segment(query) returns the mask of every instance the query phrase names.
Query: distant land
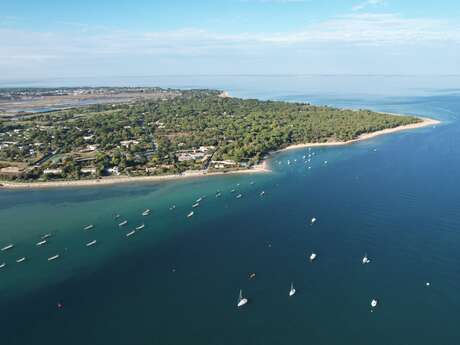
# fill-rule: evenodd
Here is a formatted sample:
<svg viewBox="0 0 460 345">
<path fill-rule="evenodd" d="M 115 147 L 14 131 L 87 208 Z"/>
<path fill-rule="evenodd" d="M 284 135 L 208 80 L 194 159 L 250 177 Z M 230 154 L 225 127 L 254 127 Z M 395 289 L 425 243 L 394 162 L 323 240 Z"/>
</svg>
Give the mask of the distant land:
<svg viewBox="0 0 460 345">
<path fill-rule="evenodd" d="M 437 123 L 436 121 L 409 116 L 379 113 L 367 110 L 348 110 L 308 104 L 233 98 L 221 90 L 186 90 L 151 88 L 77 88 L 35 89 L 28 88 L 0 89 L 0 178 L 5 186 L 28 185 L 32 183 L 42 186 L 46 185 L 93 184 L 97 181 L 108 183 L 127 181 L 140 178 L 159 179 L 233 172 L 267 171 L 261 164 L 270 152 L 298 145 L 331 145 L 344 144 L 393 131 L 420 127 Z"/>
</svg>

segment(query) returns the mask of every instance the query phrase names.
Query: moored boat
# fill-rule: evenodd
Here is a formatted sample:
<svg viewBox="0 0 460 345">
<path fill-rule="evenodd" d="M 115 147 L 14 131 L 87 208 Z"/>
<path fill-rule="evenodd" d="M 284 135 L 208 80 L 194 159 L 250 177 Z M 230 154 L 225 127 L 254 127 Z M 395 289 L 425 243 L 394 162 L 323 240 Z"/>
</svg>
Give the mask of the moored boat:
<svg viewBox="0 0 460 345">
<path fill-rule="evenodd" d="M 0 269 L 4 268 L 5 266 L 6 268 L 6 263 L 4 262 L 0 264 Z"/>
<path fill-rule="evenodd" d="M 24 262 L 26 259 L 25 257 L 20 257 L 22 258 L 19 258 L 15 261 L 18 263 Z"/>
<path fill-rule="evenodd" d="M 193 216 L 194 214 L 194 213 L 192 210 L 191 212 L 187 214 L 187 218 L 189 218 Z"/>
<path fill-rule="evenodd" d="M 248 299 L 243 297 L 242 292 L 242 290 L 240 290 L 239 296 L 237 304 L 238 309 L 239 308 L 247 304 L 248 303 Z"/>
<path fill-rule="evenodd" d="M 142 212 L 142 216 L 146 216 L 150 215 L 151 211 L 150 209 L 146 209 Z"/>
<path fill-rule="evenodd" d="M 38 242 L 37 241 L 36 246 L 41 246 L 46 244 L 47 242 L 47 240 L 43 240 Z"/>
<path fill-rule="evenodd" d="M 123 226 L 127 224 L 128 222 L 129 221 L 125 220 L 118 224 L 119 226 Z"/>
<path fill-rule="evenodd" d="M 309 259 L 312 263 L 317 257 L 317 254 L 316 253 L 312 253 L 309 258 Z"/>
<path fill-rule="evenodd" d="M 238 199 L 240 199 L 242 196 L 242 194 L 239 194 L 235 197 Z"/>
<path fill-rule="evenodd" d="M 86 226 L 82 229 L 86 230 L 89 230 L 95 227 L 94 226 L 94 225 L 91 224 Z"/>
<path fill-rule="evenodd" d="M 129 237 L 135 234 L 136 232 L 136 230 L 133 230 L 129 232 L 126 234 L 126 237 Z"/>
<path fill-rule="evenodd" d="M 14 244 L 9 244 L 7 245 L 2 248 L 1 247 L 1 251 L 5 251 L 9 250 L 14 247 Z"/>
<path fill-rule="evenodd" d="M 199 202 L 198 202 L 194 204 L 193 203 L 192 208 L 196 208 L 200 206 Z"/>
<path fill-rule="evenodd" d="M 292 296 L 296 293 L 296 289 L 294 288 L 293 283 L 291 283 L 291 287 L 289 293 L 290 298 Z"/>
<path fill-rule="evenodd" d="M 87 243 L 86 244 L 87 247 L 89 247 L 94 245 L 98 242 L 95 240 L 93 240 Z"/>
<path fill-rule="evenodd" d="M 142 224 L 140 225 L 135 228 L 136 230 L 140 230 L 144 228 L 145 228 L 145 224 Z"/>
<path fill-rule="evenodd" d="M 59 258 L 60 256 L 61 255 L 57 254 L 53 256 L 52 256 L 47 259 L 49 261 L 53 261 Z"/>
</svg>

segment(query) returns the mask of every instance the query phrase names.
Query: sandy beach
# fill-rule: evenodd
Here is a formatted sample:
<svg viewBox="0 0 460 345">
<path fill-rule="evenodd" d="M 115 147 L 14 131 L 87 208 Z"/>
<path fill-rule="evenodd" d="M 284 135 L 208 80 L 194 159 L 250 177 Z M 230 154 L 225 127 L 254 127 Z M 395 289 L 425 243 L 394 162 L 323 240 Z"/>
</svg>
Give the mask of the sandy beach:
<svg viewBox="0 0 460 345">
<path fill-rule="evenodd" d="M 387 134 L 420 128 L 429 126 L 433 126 L 437 125 L 441 122 L 434 119 L 428 118 L 424 118 L 418 117 L 423 121 L 418 123 L 407 125 L 397 127 L 374 132 L 360 135 L 358 138 L 352 140 L 346 141 L 333 141 L 321 143 L 308 143 L 291 145 L 283 149 L 274 152 L 281 152 L 287 150 L 309 147 L 317 147 L 338 146 L 347 145 L 361 141 L 370 139 L 379 136 Z"/>
<path fill-rule="evenodd" d="M 60 181 L 38 182 L 18 182 L 0 181 L 0 189 L 36 189 L 51 188 L 74 187 L 80 187 L 103 186 L 123 183 L 146 182 L 158 182 L 176 180 L 180 179 L 199 178 L 213 176 L 240 174 L 244 174 L 265 173 L 270 172 L 266 161 L 247 169 L 238 170 L 223 172 L 192 171 L 180 174 L 153 176 L 116 176 L 104 177 L 100 179 L 77 180 L 71 181 Z"/>
<path fill-rule="evenodd" d="M 272 172 L 269 168 L 266 159 L 261 164 L 254 166 L 249 169 L 222 172 L 192 171 L 180 174 L 155 176 L 117 176 L 105 177 L 98 179 L 66 181 L 34 182 L 18 182 L 0 181 L 0 189 L 30 189 L 51 188 L 74 187 L 80 187 L 103 186 L 123 183 L 146 182 L 158 182 L 182 179 L 235 174 L 244 174 L 263 173 Z M 428 118 L 421 118 L 423 122 L 393 128 L 365 134 L 356 139 L 347 141 L 334 141 L 322 143 L 308 143 L 292 145 L 280 150 L 271 153 L 271 154 L 282 151 L 308 147 L 319 147 L 347 145 L 364 140 L 370 139 L 382 135 L 429 126 L 435 126 L 441 122 L 437 120 Z"/>
</svg>

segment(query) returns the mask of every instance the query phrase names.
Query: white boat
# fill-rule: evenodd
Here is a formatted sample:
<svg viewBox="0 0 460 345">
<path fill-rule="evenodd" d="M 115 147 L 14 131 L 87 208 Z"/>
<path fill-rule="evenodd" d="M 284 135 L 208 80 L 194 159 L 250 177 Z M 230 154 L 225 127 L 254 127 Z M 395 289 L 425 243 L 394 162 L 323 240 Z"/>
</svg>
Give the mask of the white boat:
<svg viewBox="0 0 460 345">
<path fill-rule="evenodd" d="M 378 302 L 378 300 L 377 299 L 373 299 L 371 302 L 371 307 L 374 308 L 377 306 Z"/>
<path fill-rule="evenodd" d="M 324 164 L 327 164 L 328 162 L 329 161 L 324 161 Z"/>
<path fill-rule="evenodd" d="M 204 199 L 201 197 L 199 198 L 195 201 L 195 203 L 199 203 Z"/>
<path fill-rule="evenodd" d="M 41 246 L 46 244 L 48 242 L 45 240 L 43 240 L 38 242 L 37 241 L 36 246 Z"/>
<path fill-rule="evenodd" d="M 192 210 L 188 215 L 187 213 L 187 218 L 189 218 L 193 216 L 194 214 L 194 213 Z"/>
<path fill-rule="evenodd" d="M 55 255 L 48 258 L 48 261 L 52 261 L 57 259 L 61 256 L 58 254 Z"/>
<path fill-rule="evenodd" d="M 292 296 L 296 293 L 296 289 L 293 287 L 293 283 L 291 283 L 291 287 L 289 293 L 290 298 Z"/>
<path fill-rule="evenodd" d="M 221 195 L 220 191 L 219 193 L 218 191 L 215 196 L 218 197 L 222 196 Z"/>
<path fill-rule="evenodd" d="M 311 262 L 315 260 L 317 256 L 317 254 L 316 253 L 312 253 L 309 258 Z"/>
<path fill-rule="evenodd" d="M 313 225 L 317 220 L 314 216 L 311 220 L 311 224 Z"/>
<path fill-rule="evenodd" d="M 6 251 L 14 247 L 14 246 L 13 244 L 9 244 L 5 246 L 0 250 L 2 251 Z"/>
<path fill-rule="evenodd" d="M 92 240 L 94 241 L 91 241 L 87 243 L 86 244 L 87 247 L 89 247 L 94 245 L 98 242 L 96 240 Z"/>
<path fill-rule="evenodd" d="M 92 225 L 88 225 L 83 228 L 85 230 L 89 230 L 95 227 L 93 226 L 95 225 L 90 224 Z"/>
<path fill-rule="evenodd" d="M 193 204 L 192 207 L 193 208 L 199 207 L 200 205 L 198 201 L 197 203 Z"/>
<path fill-rule="evenodd" d="M 4 268 L 6 265 L 6 263 L 4 262 L 0 264 L 0 269 Z"/>
<path fill-rule="evenodd" d="M 120 218 L 120 214 L 115 214 L 114 217 L 114 219 L 116 219 Z"/>
<path fill-rule="evenodd" d="M 173 205 L 169 207 L 169 210 L 174 210 L 176 207 L 176 205 Z"/>
<path fill-rule="evenodd" d="M 118 224 L 119 226 L 123 226 L 127 224 L 128 222 L 129 221 L 125 220 Z"/>
<path fill-rule="evenodd" d="M 44 240 L 51 237 L 53 235 L 50 233 L 48 233 L 42 236 L 41 237 L 42 240 Z"/>
<path fill-rule="evenodd" d="M 242 290 L 240 290 L 239 296 L 237 304 L 238 309 L 239 308 L 247 304 L 248 303 L 248 299 L 243 297 L 242 292 Z"/>
<path fill-rule="evenodd" d="M 232 188 L 231 193 L 233 193 L 237 190 L 233 189 Z"/>
<path fill-rule="evenodd" d="M 262 191 L 260 194 L 260 196 L 263 196 L 265 193 L 265 191 Z"/>
<path fill-rule="evenodd" d="M 20 263 L 26 260 L 26 258 L 24 257 L 20 257 L 22 258 L 19 258 L 15 261 L 18 263 Z"/>
<path fill-rule="evenodd" d="M 129 232 L 126 234 L 126 237 L 129 237 L 135 234 L 136 232 L 136 230 L 133 230 Z"/>
<path fill-rule="evenodd" d="M 140 225 L 135 228 L 136 230 L 140 230 L 144 228 L 145 228 L 145 224 L 142 224 Z"/>
<path fill-rule="evenodd" d="M 362 260 L 363 265 L 364 264 L 366 264 L 370 263 L 370 261 L 368 257 L 367 258 L 367 254 L 366 253 Z"/>
<path fill-rule="evenodd" d="M 238 199 L 242 197 L 242 194 L 239 194 L 235 197 Z"/>
<path fill-rule="evenodd" d="M 150 214 L 151 210 L 149 209 L 147 209 L 142 212 L 142 216 L 148 216 Z"/>
<path fill-rule="evenodd" d="M 252 181 L 251 180 L 250 185 L 254 185 L 254 183 L 256 182 Z"/>
</svg>

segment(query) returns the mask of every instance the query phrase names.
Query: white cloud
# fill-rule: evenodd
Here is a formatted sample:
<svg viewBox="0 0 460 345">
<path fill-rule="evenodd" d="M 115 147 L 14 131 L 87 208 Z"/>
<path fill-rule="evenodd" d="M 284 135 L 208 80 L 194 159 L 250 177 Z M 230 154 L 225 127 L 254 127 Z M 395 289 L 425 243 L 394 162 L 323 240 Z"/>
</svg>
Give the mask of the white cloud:
<svg viewBox="0 0 460 345">
<path fill-rule="evenodd" d="M 368 0 L 363 2 L 362 2 L 352 7 L 354 11 L 359 11 L 371 6 L 385 5 L 386 4 L 385 0 Z"/>
<path fill-rule="evenodd" d="M 405 18 L 400 15 L 391 13 L 381 14 L 361 12 L 339 16 L 313 24 L 292 32 L 265 33 L 261 32 L 235 33 L 222 33 L 196 28 L 185 28 L 176 30 L 138 33 L 107 28 L 94 28 L 88 27 L 70 32 L 34 32 L 0 28 L 0 74 L 14 74 L 16 70 L 24 74 L 28 67 L 35 72 L 47 68 L 51 70 L 60 66 L 64 70 L 69 70 L 69 66 L 92 66 L 103 66 L 108 69 L 111 62 L 118 67 L 131 65 L 133 61 L 142 60 L 149 61 L 161 71 L 161 63 L 175 62 L 185 68 L 190 60 L 194 59 L 218 65 L 227 61 L 228 63 L 247 58 L 267 61 L 274 59 L 271 63 L 276 66 L 279 59 L 287 60 L 297 53 L 298 59 L 324 54 L 331 58 L 345 50 L 349 51 L 347 58 L 351 60 L 353 55 L 359 56 L 361 49 L 380 49 L 380 55 L 413 50 L 430 48 L 431 51 L 448 48 L 453 51 L 452 56 L 460 55 L 460 25 L 446 21 L 423 18 Z"/>
</svg>

